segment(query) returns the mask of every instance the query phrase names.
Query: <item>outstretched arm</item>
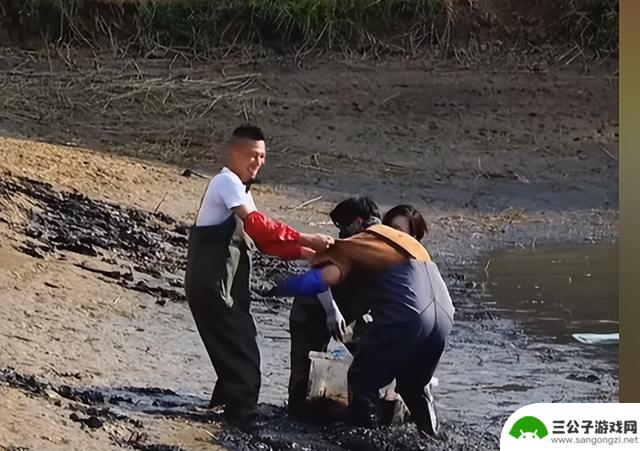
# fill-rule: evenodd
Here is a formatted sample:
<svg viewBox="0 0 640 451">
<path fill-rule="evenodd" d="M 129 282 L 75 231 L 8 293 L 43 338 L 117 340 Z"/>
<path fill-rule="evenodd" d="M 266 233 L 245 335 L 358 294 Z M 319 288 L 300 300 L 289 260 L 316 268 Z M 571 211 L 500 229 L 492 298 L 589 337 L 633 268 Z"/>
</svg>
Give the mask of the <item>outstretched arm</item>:
<svg viewBox="0 0 640 451">
<path fill-rule="evenodd" d="M 341 270 L 335 265 L 331 264 L 320 268 L 314 268 L 302 274 L 288 276 L 283 282 L 279 284 L 276 290 L 279 295 L 286 296 L 316 296 L 321 293 L 327 291 L 331 286 L 335 285 L 342 280 L 343 276 Z"/>
<path fill-rule="evenodd" d="M 334 241 L 330 236 L 321 234 L 305 234 L 297 231 L 285 223 L 273 220 L 263 213 L 256 210 L 250 211 L 244 204 L 234 208 L 234 212 L 244 222 L 244 230 L 254 241 L 263 253 L 290 260 L 305 258 L 309 258 L 312 253 L 325 250 Z"/>
</svg>

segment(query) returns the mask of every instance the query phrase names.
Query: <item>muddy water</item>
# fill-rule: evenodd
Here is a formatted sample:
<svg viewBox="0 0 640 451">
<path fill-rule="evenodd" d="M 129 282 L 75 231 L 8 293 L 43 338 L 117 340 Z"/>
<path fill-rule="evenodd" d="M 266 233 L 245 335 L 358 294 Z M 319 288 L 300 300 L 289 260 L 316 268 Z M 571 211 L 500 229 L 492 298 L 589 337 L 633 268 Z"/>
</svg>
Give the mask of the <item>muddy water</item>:
<svg viewBox="0 0 640 451">
<path fill-rule="evenodd" d="M 573 333 L 616 333 L 618 328 L 617 318 L 618 286 L 617 245 L 570 245 L 539 248 L 532 250 L 508 250 L 493 254 L 484 269 L 485 289 L 499 311 L 521 322 L 527 331 L 548 337 L 562 343 L 573 342 Z"/>
<path fill-rule="evenodd" d="M 177 221 L 75 195 L 57 193 L 53 187 L 30 180 L 0 180 L 0 191 L 27 196 L 39 206 L 23 231 L 35 240 L 19 250 L 43 258 L 57 258 L 62 251 L 79 255 L 93 265 L 77 265 L 101 281 L 132 290 L 131 312 L 115 311 L 72 329 L 57 329 L 48 318 L 62 318 L 69 306 L 54 295 L 42 315 L 29 315 L 30 322 L 36 318 L 54 336 L 73 330 L 72 339 L 85 345 L 70 348 L 79 351 L 77 358 L 69 355 L 68 342 L 43 342 L 65 380 L 38 382 L 33 373 L 20 374 L 0 368 L 0 383 L 26 392 L 39 394 L 45 402 L 56 402 L 61 414 L 90 428 L 135 426 L 164 441 L 165 421 L 183 420 L 203 425 L 222 420 L 216 412 L 204 411 L 216 377 L 181 291 L 185 257 L 185 226 Z M 513 321 L 486 309 L 482 302 L 495 303 L 510 316 L 530 308 L 498 293 L 503 287 L 507 295 L 515 290 L 507 284 L 516 280 L 523 291 L 523 274 L 536 273 L 542 302 L 527 315 L 533 317 L 550 305 L 545 273 L 548 263 L 541 262 L 535 272 L 531 268 L 532 257 L 518 258 L 508 252 L 503 259 L 496 253 L 486 271 L 492 278 L 483 286 L 494 295 L 487 298 L 469 278 L 472 271 L 468 266 L 445 268 L 443 273 L 457 308 L 457 322 L 436 374 L 440 384 L 434 389 L 445 436 L 435 443 L 418 440 L 413 425 L 373 431 L 362 431 L 335 425 L 300 424 L 289 419 L 284 408 L 289 370 L 288 302 L 261 295 L 275 277 L 296 268 L 256 255 L 252 285 L 255 297 L 252 308 L 258 328 L 262 360 L 262 382 L 260 416 L 265 428 L 252 436 L 224 427 L 222 435 L 215 439 L 229 449 L 394 450 L 496 449 L 501 424 L 517 407 L 534 402 L 611 402 L 617 394 L 617 354 L 613 352 L 593 358 L 594 348 L 532 339 Z M 25 309 L 40 312 L 37 300 L 24 296 Z M 597 274 L 590 266 L 586 271 L 579 263 L 571 278 L 578 280 L 578 274 Z M 138 449 L 178 449 L 153 445 Z M 81 370 L 93 377 L 72 376 Z M 595 260 L 588 265 L 610 267 Z M 514 271 L 523 261 L 527 262 L 520 271 Z M 11 313 L 22 318 L 22 309 Z M 595 288 L 583 288 L 589 295 Z M 139 290 L 149 294 L 137 297 Z"/>
</svg>

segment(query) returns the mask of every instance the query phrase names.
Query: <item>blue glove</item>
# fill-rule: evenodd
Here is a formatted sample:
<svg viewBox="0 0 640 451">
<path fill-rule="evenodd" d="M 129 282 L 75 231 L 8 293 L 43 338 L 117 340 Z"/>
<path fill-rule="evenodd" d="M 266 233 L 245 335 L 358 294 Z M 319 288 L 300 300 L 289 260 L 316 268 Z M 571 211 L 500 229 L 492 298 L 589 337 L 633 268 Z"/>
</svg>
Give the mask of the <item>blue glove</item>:
<svg viewBox="0 0 640 451">
<path fill-rule="evenodd" d="M 306 273 L 299 275 L 291 275 L 278 285 L 276 289 L 277 293 L 282 296 L 314 296 L 325 291 L 329 288 L 322 280 L 320 267 L 306 272 Z"/>
</svg>

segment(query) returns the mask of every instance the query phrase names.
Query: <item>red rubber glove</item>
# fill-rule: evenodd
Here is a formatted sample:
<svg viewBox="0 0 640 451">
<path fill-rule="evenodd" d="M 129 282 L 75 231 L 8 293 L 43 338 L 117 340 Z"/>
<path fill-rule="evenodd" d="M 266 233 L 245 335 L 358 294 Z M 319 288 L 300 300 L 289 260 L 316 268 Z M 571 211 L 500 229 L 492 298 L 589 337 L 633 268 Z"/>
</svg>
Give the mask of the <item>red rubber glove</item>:
<svg viewBox="0 0 640 451">
<path fill-rule="evenodd" d="M 289 260 L 300 259 L 302 246 L 299 243 L 300 233 L 295 230 L 288 225 L 282 222 L 272 220 L 264 214 L 258 211 L 252 211 L 244 220 L 244 231 L 251 237 L 262 252 L 274 256 Z"/>
</svg>

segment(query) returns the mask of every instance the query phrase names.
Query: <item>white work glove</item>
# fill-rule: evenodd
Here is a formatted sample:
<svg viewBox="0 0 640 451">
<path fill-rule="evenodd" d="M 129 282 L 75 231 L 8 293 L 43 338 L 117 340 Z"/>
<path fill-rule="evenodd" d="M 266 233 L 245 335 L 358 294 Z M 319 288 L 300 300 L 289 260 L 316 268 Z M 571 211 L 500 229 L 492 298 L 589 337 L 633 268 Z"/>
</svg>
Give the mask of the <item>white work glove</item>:
<svg viewBox="0 0 640 451">
<path fill-rule="evenodd" d="M 331 290 L 327 289 L 326 291 L 317 295 L 317 296 L 325 311 L 326 317 L 326 326 L 329 333 L 336 341 L 342 342 L 347 329 L 346 322 L 332 296 Z"/>
</svg>

